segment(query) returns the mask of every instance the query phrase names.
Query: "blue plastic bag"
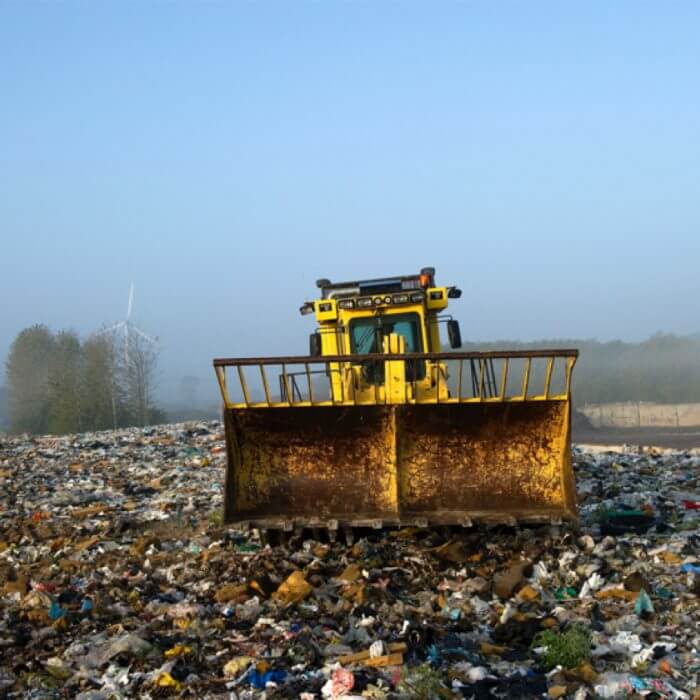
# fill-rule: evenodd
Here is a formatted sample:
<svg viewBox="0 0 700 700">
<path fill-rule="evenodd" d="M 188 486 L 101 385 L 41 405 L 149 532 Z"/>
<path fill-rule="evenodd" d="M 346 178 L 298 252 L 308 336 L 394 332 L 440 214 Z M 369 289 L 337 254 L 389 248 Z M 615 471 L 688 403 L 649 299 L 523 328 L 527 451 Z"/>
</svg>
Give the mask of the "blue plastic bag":
<svg viewBox="0 0 700 700">
<path fill-rule="evenodd" d="M 49 616 L 51 620 L 57 620 L 65 614 L 65 610 L 61 607 L 59 603 L 55 601 L 52 601 L 49 612 Z"/>
<path fill-rule="evenodd" d="M 644 588 L 639 591 L 639 595 L 635 603 L 635 612 L 638 617 L 640 617 L 645 613 L 654 614 L 654 607 L 650 598 Z"/>
<path fill-rule="evenodd" d="M 261 673 L 256 670 L 250 673 L 249 680 L 253 687 L 259 690 L 263 690 L 269 682 L 273 682 L 279 684 L 284 682 L 288 673 L 282 670 L 270 671 L 263 673 Z"/>
</svg>

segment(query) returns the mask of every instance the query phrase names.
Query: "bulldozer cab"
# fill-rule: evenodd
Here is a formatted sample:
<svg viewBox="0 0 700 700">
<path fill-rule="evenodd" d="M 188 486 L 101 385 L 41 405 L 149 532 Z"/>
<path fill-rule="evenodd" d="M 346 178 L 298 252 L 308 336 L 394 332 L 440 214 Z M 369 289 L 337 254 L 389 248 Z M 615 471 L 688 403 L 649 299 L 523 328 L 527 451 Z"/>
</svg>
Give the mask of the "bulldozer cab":
<svg viewBox="0 0 700 700">
<path fill-rule="evenodd" d="M 457 287 L 436 285 L 434 269 L 425 267 L 419 274 L 339 283 L 318 280 L 319 298 L 304 303 L 299 311 L 316 319 L 308 356 L 218 359 L 213 362 L 223 397 L 228 459 L 224 521 L 268 529 L 402 525 L 469 525 L 474 522 L 556 521 L 577 516 L 570 452 L 570 388 L 577 350 L 462 352 L 459 324 L 444 313 L 450 301 L 462 295 Z M 443 336 L 452 351 L 442 351 Z"/>
<path fill-rule="evenodd" d="M 356 356 L 384 355 L 388 353 L 412 354 L 441 351 L 440 325 L 444 322 L 452 323 L 452 338 L 459 337 L 457 322 L 439 314 L 447 307 L 448 297 L 458 298 L 462 293 L 456 287 L 435 287 L 433 268 L 425 268 L 417 275 L 331 284 L 328 280 L 318 280 L 317 285 L 321 291 L 321 298 L 301 307 L 302 314 L 315 313 L 319 326 L 310 345 L 322 356 L 344 354 Z M 385 361 L 381 359 L 357 359 L 344 368 L 337 363 L 331 363 L 330 369 L 332 380 L 329 387 L 336 401 L 347 395 L 354 395 L 361 401 L 377 400 L 386 402 L 389 397 Z M 447 372 L 443 364 L 408 357 L 393 367 L 394 401 L 400 384 L 405 385 L 400 400 L 414 400 L 435 387 L 439 372 L 443 380 L 443 395 L 447 390 Z"/>
<path fill-rule="evenodd" d="M 385 315 L 354 318 L 349 321 L 348 329 L 350 352 L 357 355 L 383 353 L 386 347 L 390 347 L 392 342 L 406 352 L 422 352 L 424 345 L 421 319 L 417 313 L 390 313 Z M 376 385 L 384 386 L 385 381 L 385 362 L 374 360 L 368 360 L 360 363 L 361 369 L 357 384 Z M 406 366 L 410 377 L 423 379 L 425 375 L 425 363 L 409 359 Z"/>
</svg>

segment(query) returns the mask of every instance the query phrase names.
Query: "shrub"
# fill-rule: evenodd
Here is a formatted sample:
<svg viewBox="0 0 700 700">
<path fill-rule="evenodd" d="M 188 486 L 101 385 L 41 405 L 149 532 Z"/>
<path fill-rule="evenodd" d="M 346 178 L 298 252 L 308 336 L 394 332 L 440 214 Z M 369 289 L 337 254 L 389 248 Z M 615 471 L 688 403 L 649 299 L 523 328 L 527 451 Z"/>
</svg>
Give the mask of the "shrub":
<svg viewBox="0 0 700 700">
<path fill-rule="evenodd" d="M 531 648 L 544 647 L 543 662 L 549 668 L 560 666 L 567 668 L 574 668 L 590 658 L 591 650 L 591 634 L 589 630 L 581 625 L 573 625 L 564 632 L 559 632 L 552 630 L 546 630 L 539 633 L 535 636 Z"/>
</svg>

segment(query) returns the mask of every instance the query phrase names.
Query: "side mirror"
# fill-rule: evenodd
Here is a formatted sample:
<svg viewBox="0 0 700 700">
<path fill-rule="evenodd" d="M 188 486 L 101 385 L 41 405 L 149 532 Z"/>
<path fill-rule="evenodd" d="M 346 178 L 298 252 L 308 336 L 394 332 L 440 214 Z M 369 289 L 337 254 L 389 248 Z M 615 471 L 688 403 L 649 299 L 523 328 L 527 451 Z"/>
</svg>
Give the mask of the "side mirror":
<svg viewBox="0 0 700 700">
<path fill-rule="evenodd" d="M 317 357 L 322 355 L 321 334 L 317 332 L 310 335 L 310 339 L 309 352 L 310 356 Z"/>
<path fill-rule="evenodd" d="M 462 346 L 461 334 L 459 324 L 459 322 L 455 320 L 447 320 L 447 328 L 450 347 L 453 349 L 461 348 Z"/>
</svg>

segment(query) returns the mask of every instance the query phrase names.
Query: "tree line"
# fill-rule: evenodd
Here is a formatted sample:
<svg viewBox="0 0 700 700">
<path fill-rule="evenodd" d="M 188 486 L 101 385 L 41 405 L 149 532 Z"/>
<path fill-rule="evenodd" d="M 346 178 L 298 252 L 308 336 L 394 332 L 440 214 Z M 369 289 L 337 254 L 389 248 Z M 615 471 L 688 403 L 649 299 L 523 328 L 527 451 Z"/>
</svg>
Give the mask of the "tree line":
<svg viewBox="0 0 700 700">
<path fill-rule="evenodd" d="M 46 326 L 38 325 L 21 331 L 12 345 L 6 365 L 6 387 L 0 387 L 0 431 L 43 433 L 62 433 L 105 429 L 162 422 L 166 419 L 164 412 L 155 405 L 154 393 L 157 358 L 153 346 L 144 343 L 138 336 L 129 341 L 128 362 L 122 345 L 108 334 L 96 334 L 83 341 L 72 331 L 51 332 Z M 544 340 L 526 343 L 510 341 L 464 343 L 462 350 L 487 350 L 555 348 L 579 348 L 580 356 L 573 374 L 573 401 L 575 405 L 624 401 L 645 401 L 661 403 L 700 403 L 700 336 L 679 336 L 658 333 L 640 343 L 571 339 Z"/>
<path fill-rule="evenodd" d="M 465 343 L 463 350 L 487 350 L 510 349 L 515 350 L 557 348 L 579 348 L 580 354 L 573 373 L 572 396 L 573 403 L 578 406 L 590 403 L 602 403 L 632 401 L 640 401 L 660 403 L 691 403 L 700 402 L 700 336 L 678 336 L 671 334 L 657 333 L 641 343 L 634 343 L 619 341 L 602 342 L 595 340 L 568 339 L 546 340 L 527 343 L 508 341 L 481 343 Z"/>
<path fill-rule="evenodd" d="M 164 420 L 163 412 L 155 405 L 154 393 L 157 368 L 157 351 L 138 337 L 130 338 L 126 349 L 109 333 L 95 334 L 83 340 L 71 330 L 53 331 L 41 324 L 22 330 L 12 343 L 6 363 L 7 417 L 8 429 L 15 433 L 60 434 L 153 424 Z"/>
</svg>

